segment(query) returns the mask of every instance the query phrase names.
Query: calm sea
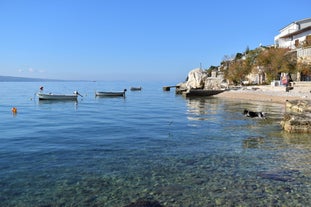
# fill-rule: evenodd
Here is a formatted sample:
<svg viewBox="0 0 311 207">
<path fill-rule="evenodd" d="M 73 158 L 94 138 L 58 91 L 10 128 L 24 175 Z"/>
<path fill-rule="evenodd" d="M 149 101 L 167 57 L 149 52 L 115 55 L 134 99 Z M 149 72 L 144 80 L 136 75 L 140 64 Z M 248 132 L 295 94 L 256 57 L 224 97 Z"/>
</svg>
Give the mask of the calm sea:
<svg viewBox="0 0 311 207">
<path fill-rule="evenodd" d="M 127 82 L 52 82 L 40 83 L 34 82 L 22 83 L 0 82 L 0 206 L 125 206 L 136 201 L 156 201 L 165 206 L 179 207 L 224 206 L 308 206 L 311 202 L 311 142 L 310 135 L 298 135 L 282 132 L 279 123 L 284 111 L 284 105 L 279 104 L 231 100 L 213 97 L 208 98 L 186 99 L 181 96 L 175 95 L 174 91 L 162 92 L 163 83 L 147 83 L 139 85 Z M 46 92 L 63 93 L 71 93 L 77 89 L 83 96 L 77 101 L 57 102 L 39 101 L 35 95 L 40 86 L 44 86 Z M 121 91 L 132 86 L 143 86 L 143 91 L 128 91 L 125 98 L 95 98 L 94 94 L 96 90 Z M 241 114 L 244 109 L 268 112 L 267 119 L 248 119 Z M 18 112 L 14 116 L 11 111 L 11 107 L 16 107 Z"/>
</svg>

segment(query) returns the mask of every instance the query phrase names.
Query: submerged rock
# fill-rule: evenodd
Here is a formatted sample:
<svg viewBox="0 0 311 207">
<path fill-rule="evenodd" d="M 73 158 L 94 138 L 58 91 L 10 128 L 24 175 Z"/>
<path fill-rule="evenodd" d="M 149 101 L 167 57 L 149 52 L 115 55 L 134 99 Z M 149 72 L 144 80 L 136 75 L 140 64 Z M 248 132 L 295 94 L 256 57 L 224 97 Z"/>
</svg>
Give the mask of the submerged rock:
<svg viewBox="0 0 311 207">
<path fill-rule="evenodd" d="M 243 141 L 243 148 L 260 148 L 260 144 L 261 146 L 264 142 L 264 137 L 260 137 L 260 136 L 258 137 L 250 137 L 244 140 Z"/>
<path fill-rule="evenodd" d="M 138 200 L 137 201 L 123 207 L 163 207 L 159 202 L 155 201 L 152 201 L 140 199 Z"/>
<path fill-rule="evenodd" d="M 259 173 L 258 176 L 262 178 L 272 180 L 286 182 L 291 182 L 295 180 L 295 177 L 301 173 L 297 170 L 279 170 L 277 171 L 268 171 Z"/>
<path fill-rule="evenodd" d="M 283 119 L 280 124 L 285 131 L 293 133 L 311 133 L 311 101 L 307 100 L 296 100 L 292 101 L 286 101 L 286 109 L 287 113 L 285 113 Z"/>
</svg>

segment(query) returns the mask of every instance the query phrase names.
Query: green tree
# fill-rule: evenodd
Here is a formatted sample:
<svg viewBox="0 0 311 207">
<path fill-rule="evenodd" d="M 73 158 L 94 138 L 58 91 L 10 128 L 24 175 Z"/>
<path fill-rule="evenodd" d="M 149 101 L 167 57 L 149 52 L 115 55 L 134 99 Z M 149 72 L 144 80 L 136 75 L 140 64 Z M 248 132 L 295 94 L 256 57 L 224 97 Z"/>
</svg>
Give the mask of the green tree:
<svg viewBox="0 0 311 207">
<path fill-rule="evenodd" d="M 226 63 L 227 64 L 227 68 L 224 72 L 225 76 L 225 78 L 232 82 L 234 84 L 238 84 L 245 80 L 246 76 L 251 73 L 253 67 L 256 62 L 256 58 L 258 55 L 258 51 L 256 50 L 249 50 L 248 48 L 248 52 L 243 55 L 242 53 L 237 53 L 235 56 L 234 60 L 232 60 Z"/>
<path fill-rule="evenodd" d="M 245 77 L 248 73 L 245 70 L 245 61 L 241 60 L 235 60 L 230 62 L 228 67 L 227 70 L 225 70 L 224 74 L 226 79 L 227 79 L 232 82 L 232 83 L 236 85 L 241 83 L 245 78 Z"/>
<path fill-rule="evenodd" d="M 294 58 L 290 55 L 289 50 L 290 49 L 282 48 L 266 48 L 266 49 L 259 53 L 258 57 L 256 59 L 257 65 L 262 66 L 265 68 L 266 78 L 267 76 L 267 81 L 271 81 L 279 78 L 279 74 L 282 72 L 289 73 L 293 72 L 295 69 L 295 63 L 296 65 Z"/>
<path fill-rule="evenodd" d="M 235 60 L 238 60 L 243 58 L 243 54 L 241 53 L 236 53 Z"/>
<path fill-rule="evenodd" d="M 303 61 L 299 61 L 297 64 L 297 71 L 301 73 L 302 76 L 311 76 L 311 65 Z"/>
<path fill-rule="evenodd" d="M 246 56 L 250 51 L 249 46 L 247 46 L 245 52 Z"/>
</svg>

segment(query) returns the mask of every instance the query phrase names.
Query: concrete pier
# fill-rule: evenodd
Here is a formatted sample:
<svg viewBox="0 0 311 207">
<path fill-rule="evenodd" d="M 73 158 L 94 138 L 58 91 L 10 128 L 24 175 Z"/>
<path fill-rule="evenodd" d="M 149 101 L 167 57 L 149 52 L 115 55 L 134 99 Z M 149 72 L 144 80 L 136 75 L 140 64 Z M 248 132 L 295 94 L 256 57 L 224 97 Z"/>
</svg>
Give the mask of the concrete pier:
<svg viewBox="0 0 311 207">
<path fill-rule="evenodd" d="M 163 91 L 170 91 L 171 88 L 177 88 L 179 86 L 163 86 Z"/>
</svg>

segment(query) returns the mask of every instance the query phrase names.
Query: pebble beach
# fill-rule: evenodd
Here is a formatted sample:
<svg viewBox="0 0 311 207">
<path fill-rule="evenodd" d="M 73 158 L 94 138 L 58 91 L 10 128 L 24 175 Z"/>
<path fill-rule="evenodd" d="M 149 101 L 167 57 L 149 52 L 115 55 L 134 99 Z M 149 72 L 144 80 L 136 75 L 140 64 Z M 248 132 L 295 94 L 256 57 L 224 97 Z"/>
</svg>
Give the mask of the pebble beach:
<svg viewBox="0 0 311 207">
<path fill-rule="evenodd" d="M 285 103 L 287 99 L 288 100 L 309 100 L 311 99 L 311 95 L 310 91 L 294 89 L 287 92 L 285 86 L 280 86 L 276 87 L 268 85 L 266 86 L 249 86 L 241 87 L 229 90 L 215 96 L 216 97 L 245 100 L 251 100 L 267 102 L 281 103 Z"/>
</svg>

